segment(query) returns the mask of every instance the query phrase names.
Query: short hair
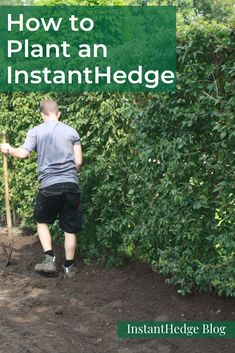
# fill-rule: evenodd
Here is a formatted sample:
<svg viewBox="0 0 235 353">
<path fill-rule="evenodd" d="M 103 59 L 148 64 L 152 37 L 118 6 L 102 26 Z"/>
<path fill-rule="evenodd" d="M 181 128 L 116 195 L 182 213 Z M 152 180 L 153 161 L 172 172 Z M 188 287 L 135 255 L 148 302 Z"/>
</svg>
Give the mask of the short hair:
<svg viewBox="0 0 235 353">
<path fill-rule="evenodd" d="M 59 111 L 58 105 L 57 102 L 51 99 L 47 99 L 49 100 L 45 100 L 41 101 L 40 106 L 40 112 L 43 114 L 47 115 L 47 116 L 51 114 L 52 113 L 56 113 L 56 115 Z"/>
</svg>

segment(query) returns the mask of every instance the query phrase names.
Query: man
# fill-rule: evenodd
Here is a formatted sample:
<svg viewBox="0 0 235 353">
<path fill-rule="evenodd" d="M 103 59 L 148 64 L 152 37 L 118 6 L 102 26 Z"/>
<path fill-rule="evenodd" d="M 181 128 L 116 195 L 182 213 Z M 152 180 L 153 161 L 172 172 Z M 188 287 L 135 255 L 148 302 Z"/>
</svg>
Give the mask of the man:
<svg viewBox="0 0 235 353">
<path fill-rule="evenodd" d="M 63 266 L 65 277 L 73 277 L 77 271 L 74 261 L 76 246 L 76 234 L 81 228 L 80 195 L 78 187 L 77 173 L 80 169 L 82 164 L 82 152 L 79 134 L 74 129 L 59 121 L 60 114 L 57 103 L 52 100 L 43 100 L 40 105 L 40 112 L 44 122 L 30 130 L 24 143 L 20 148 L 14 148 L 9 144 L 1 144 L 1 152 L 20 159 L 26 158 L 34 149 L 38 156 L 39 192 L 36 199 L 34 210 L 34 219 L 37 224 L 37 231 L 44 253 L 44 260 L 40 263 L 36 264 L 35 268 L 36 272 L 52 273 L 56 272 L 56 268 L 55 255 L 52 248 L 52 240 L 48 225 L 54 223 L 58 215 L 60 228 L 64 231 L 65 262 Z"/>
</svg>

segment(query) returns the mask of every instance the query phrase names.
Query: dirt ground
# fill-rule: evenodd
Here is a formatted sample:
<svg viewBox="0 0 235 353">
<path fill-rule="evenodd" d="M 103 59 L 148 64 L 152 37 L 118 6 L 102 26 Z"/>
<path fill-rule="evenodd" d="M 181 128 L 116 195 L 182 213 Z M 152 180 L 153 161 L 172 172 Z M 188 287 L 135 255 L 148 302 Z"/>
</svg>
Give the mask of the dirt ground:
<svg viewBox="0 0 235 353">
<path fill-rule="evenodd" d="M 80 259 L 76 262 L 80 272 L 74 280 L 63 279 L 60 265 L 63 261 L 63 248 L 56 246 L 58 264 L 60 269 L 56 277 L 45 277 L 34 273 L 34 265 L 41 257 L 42 253 L 38 238 L 32 237 L 16 237 L 11 265 L 3 270 L 3 261 L 5 257 L 1 245 L 0 250 L 1 267 L 0 276 L 0 353 L 130 353 L 235 353 L 235 340 L 227 339 L 131 339 L 118 339 L 117 332 L 117 320 L 144 321 L 235 321 L 235 299 L 221 299 L 208 295 L 197 293 L 183 297 L 177 294 L 174 288 L 164 283 L 164 278 L 144 264 L 134 263 L 126 265 L 121 268 L 107 268 L 97 264 L 87 265 Z M 5 237 L 5 231 L 1 230 L 0 245 Z"/>
</svg>

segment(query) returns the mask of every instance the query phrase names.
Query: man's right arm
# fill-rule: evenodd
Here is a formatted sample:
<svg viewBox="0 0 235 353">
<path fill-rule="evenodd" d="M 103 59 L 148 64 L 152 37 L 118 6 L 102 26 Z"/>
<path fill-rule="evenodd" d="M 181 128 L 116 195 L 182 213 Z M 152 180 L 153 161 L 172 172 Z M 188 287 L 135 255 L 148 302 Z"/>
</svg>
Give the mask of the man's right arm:
<svg viewBox="0 0 235 353">
<path fill-rule="evenodd" d="M 37 138 L 36 129 L 34 128 L 28 131 L 26 139 L 23 145 L 18 148 L 13 150 L 10 154 L 17 158 L 24 158 L 28 156 L 34 150 L 36 150 L 37 144 Z"/>
<path fill-rule="evenodd" d="M 17 148 L 13 148 L 10 144 L 6 143 L 0 145 L 0 149 L 2 153 L 10 155 L 16 158 L 23 159 L 29 156 L 30 152 L 25 149 L 21 147 Z"/>
<path fill-rule="evenodd" d="M 30 152 L 25 149 L 21 147 L 17 148 L 15 148 L 11 147 L 9 150 L 9 154 L 14 157 L 16 158 L 23 159 L 29 156 Z"/>
<path fill-rule="evenodd" d="M 26 139 L 23 145 L 18 148 L 15 148 L 13 147 L 9 144 L 1 144 L 1 152 L 8 154 L 16 158 L 23 159 L 29 156 L 30 153 L 34 150 L 36 150 L 37 142 L 37 137 L 35 128 L 32 129 L 28 131 Z"/>
</svg>

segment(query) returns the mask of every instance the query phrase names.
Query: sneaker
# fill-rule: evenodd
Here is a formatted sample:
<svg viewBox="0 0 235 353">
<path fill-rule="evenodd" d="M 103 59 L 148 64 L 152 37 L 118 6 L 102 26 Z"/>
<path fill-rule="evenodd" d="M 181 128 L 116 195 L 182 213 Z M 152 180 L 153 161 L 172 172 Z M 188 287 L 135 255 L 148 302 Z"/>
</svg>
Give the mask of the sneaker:
<svg viewBox="0 0 235 353">
<path fill-rule="evenodd" d="M 65 267 L 63 264 L 64 277 L 67 278 L 71 278 L 75 276 L 78 270 L 76 266 L 73 264 L 68 267 Z"/>
<path fill-rule="evenodd" d="M 37 263 L 35 266 L 35 271 L 37 272 L 54 273 L 56 272 L 56 269 L 55 256 L 53 257 L 49 255 L 45 254 L 44 256 L 44 260 L 40 263 Z"/>
</svg>

